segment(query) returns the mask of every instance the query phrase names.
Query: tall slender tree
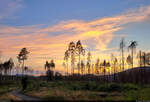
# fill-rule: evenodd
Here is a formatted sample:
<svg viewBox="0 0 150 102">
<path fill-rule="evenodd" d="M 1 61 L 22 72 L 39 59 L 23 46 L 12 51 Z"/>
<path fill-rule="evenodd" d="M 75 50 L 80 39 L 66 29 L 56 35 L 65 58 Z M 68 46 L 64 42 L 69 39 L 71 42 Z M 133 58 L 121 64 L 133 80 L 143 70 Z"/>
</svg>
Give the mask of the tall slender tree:
<svg viewBox="0 0 150 102">
<path fill-rule="evenodd" d="M 22 63 L 22 75 L 24 71 L 24 63 L 26 59 L 27 61 L 27 56 L 29 53 L 26 48 L 22 48 L 20 52 L 17 57 L 18 58 L 18 62 L 21 63 Z"/>
<path fill-rule="evenodd" d="M 114 74 L 114 82 L 116 78 L 116 66 L 117 62 L 118 62 L 116 57 L 112 54 L 111 56 L 111 60 L 113 65 L 113 68 L 112 68 L 114 71 L 113 70 Z"/>
<path fill-rule="evenodd" d="M 68 52 L 71 57 L 71 73 L 74 74 L 75 60 L 75 49 L 76 47 L 74 42 L 71 42 L 69 43 Z"/>
<path fill-rule="evenodd" d="M 95 73 L 98 74 L 99 74 L 100 61 L 100 59 L 98 58 L 95 65 Z"/>
<path fill-rule="evenodd" d="M 104 83 L 106 80 L 106 60 L 104 60 L 103 64 L 104 70 L 103 68 L 104 78 Z"/>
<path fill-rule="evenodd" d="M 69 56 L 69 52 L 70 51 L 66 50 L 64 59 L 66 62 L 67 76 L 68 74 L 68 62 Z"/>
<path fill-rule="evenodd" d="M 83 60 L 81 60 L 81 74 L 83 75 L 84 74 L 84 70 L 85 66 Z"/>
<path fill-rule="evenodd" d="M 66 70 L 67 66 L 66 68 L 66 62 L 63 62 L 62 65 L 64 67 L 65 75 L 67 75 L 67 68 Z"/>
<path fill-rule="evenodd" d="M 9 63 L 8 67 L 9 65 L 9 74 L 11 75 L 12 68 L 14 67 L 14 63 L 12 58 L 10 58 L 8 62 Z"/>
<path fill-rule="evenodd" d="M 10 58 L 9 60 L 4 62 L 3 64 L 4 70 L 4 74 L 7 74 L 5 75 L 10 74 L 11 74 L 11 69 L 13 68 L 14 64 L 13 60 Z"/>
<path fill-rule="evenodd" d="M 78 42 L 76 44 L 76 49 L 75 47 L 76 51 L 76 55 L 77 54 L 79 59 L 78 60 L 78 65 L 79 63 L 78 68 L 78 74 L 80 74 L 81 67 L 80 69 L 81 65 L 81 55 L 85 55 L 85 50 L 84 50 L 80 40 L 78 40 Z"/>
<path fill-rule="evenodd" d="M 146 58 L 146 54 L 147 53 L 143 52 L 142 56 L 144 67 L 146 66 L 147 59 Z"/>
<path fill-rule="evenodd" d="M 124 70 L 124 54 L 125 42 L 123 37 L 120 43 L 121 56 L 122 58 L 121 57 L 122 61 L 122 70 Z"/>
<path fill-rule="evenodd" d="M 87 64 L 88 74 L 90 74 L 91 68 L 91 55 L 90 50 L 87 55 Z"/>
<path fill-rule="evenodd" d="M 134 53 L 136 50 L 137 42 L 135 41 L 131 41 L 129 47 L 128 45 L 128 50 L 131 50 L 132 62 L 132 69 L 133 67 L 134 63 L 133 65 L 134 61 Z"/>
<path fill-rule="evenodd" d="M 132 63 L 132 57 L 129 55 L 131 54 L 129 54 L 126 60 L 127 64 L 128 64 L 128 68 L 132 65 L 133 61 Z"/>
<path fill-rule="evenodd" d="M 140 68 L 142 67 L 142 52 L 141 49 L 137 55 L 138 60 Z"/>
</svg>

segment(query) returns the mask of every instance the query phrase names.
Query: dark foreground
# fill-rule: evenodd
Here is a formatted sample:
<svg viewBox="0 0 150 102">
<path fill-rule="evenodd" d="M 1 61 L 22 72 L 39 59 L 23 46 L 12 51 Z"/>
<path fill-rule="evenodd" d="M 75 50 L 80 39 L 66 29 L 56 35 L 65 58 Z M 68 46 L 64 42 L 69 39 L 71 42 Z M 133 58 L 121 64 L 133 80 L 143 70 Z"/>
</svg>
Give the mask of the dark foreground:
<svg viewBox="0 0 150 102">
<path fill-rule="evenodd" d="M 114 78 L 114 75 L 103 76 L 99 76 L 87 75 L 81 76 L 77 75 L 65 77 L 65 76 L 62 77 L 61 75 L 54 78 L 56 79 L 47 82 L 46 77 L 42 76 L 43 77 L 36 77 L 28 76 L 28 82 L 27 89 L 23 91 L 20 91 L 21 95 L 24 96 L 30 97 L 31 101 L 33 101 L 32 99 L 44 100 L 63 101 L 133 101 L 140 100 L 138 101 L 146 100 L 150 100 L 150 86 L 149 82 L 150 79 L 148 75 L 150 71 L 149 72 L 150 68 L 143 68 L 142 70 L 137 68 L 138 69 L 133 69 L 118 73 L 117 73 Z M 1 76 L 0 83 L 0 100 L 6 100 L 10 101 L 11 100 L 20 101 L 24 101 L 25 99 L 14 94 L 15 90 L 21 89 L 21 77 L 11 76 Z"/>
<path fill-rule="evenodd" d="M 150 100 L 150 85 L 143 85 L 127 83 L 123 84 L 123 83 L 102 83 L 95 81 L 58 81 L 60 80 L 55 81 L 51 81 L 49 82 L 40 80 L 36 80 L 30 79 L 29 82 L 29 84 L 26 90 L 21 92 L 23 94 L 27 96 L 28 96 L 43 100 L 65 101 L 67 100 L 70 101 L 114 101 L 123 101 L 142 100 Z M 11 93 L 15 90 L 20 89 L 20 83 L 12 82 L 11 83 L 7 83 L 7 85 L 1 85 L 0 90 L 0 100 L 9 100 L 22 101 L 25 100 L 20 97 L 18 97 Z"/>
</svg>

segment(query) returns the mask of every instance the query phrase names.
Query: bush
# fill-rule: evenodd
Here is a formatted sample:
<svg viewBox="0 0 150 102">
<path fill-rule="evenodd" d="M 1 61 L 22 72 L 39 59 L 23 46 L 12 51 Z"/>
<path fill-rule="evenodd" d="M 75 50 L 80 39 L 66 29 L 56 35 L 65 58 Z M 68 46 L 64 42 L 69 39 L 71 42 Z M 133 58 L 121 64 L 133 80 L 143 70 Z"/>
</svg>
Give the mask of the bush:
<svg viewBox="0 0 150 102">
<path fill-rule="evenodd" d="M 119 84 L 113 83 L 108 86 L 108 91 L 121 91 L 121 85 Z"/>
<path fill-rule="evenodd" d="M 46 82 L 41 82 L 40 85 L 40 87 L 44 87 L 48 86 Z"/>
<path fill-rule="evenodd" d="M 34 80 L 28 80 L 27 84 L 28 82 L 27 89 L 28 90 L 39 90 L 40 88 L 40 82 L 39 84 L 38 80 L 32 81 Z"/>
<path fill-rule="evenodd" d="M 138 90 L 139 89 L 138 85 L 130 84 L 124 84 L 123 87 L 124 92 L 125 90 L 129 91 L 127 90 Z"/>
<path fill-rule="evenodd" d="M 111 84 L 102 84 L 98 86 L 97 91 L 109 91 L 107 92 L 112 91 L 120 91 L 121 90 L 121 86 L 119 84 L 113 83 Z"/>
</svg>

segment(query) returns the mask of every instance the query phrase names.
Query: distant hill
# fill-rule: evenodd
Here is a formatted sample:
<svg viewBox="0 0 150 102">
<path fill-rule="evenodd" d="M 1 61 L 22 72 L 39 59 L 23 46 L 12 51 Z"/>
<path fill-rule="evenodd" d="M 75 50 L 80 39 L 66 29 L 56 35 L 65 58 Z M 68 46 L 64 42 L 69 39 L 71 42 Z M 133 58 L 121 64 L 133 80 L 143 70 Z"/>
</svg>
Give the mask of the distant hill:
<svg viewBox="0 0 150 102">
<path fill-rule="evenodd" d="M 124 82 L 128 82 L 141 83 L 150 83 L 150 67 L 135 67 L 137 68 L 133 68 L 120 72 L 115 74 L 116 76 L 116 81 Z"/>
</svg>

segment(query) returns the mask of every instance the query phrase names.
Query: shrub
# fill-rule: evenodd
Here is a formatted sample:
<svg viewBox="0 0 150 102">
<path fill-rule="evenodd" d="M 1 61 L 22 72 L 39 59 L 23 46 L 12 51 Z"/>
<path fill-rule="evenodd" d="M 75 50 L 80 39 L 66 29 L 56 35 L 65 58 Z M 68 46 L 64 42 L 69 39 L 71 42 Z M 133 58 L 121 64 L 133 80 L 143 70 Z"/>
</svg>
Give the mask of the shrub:
<svg viewBox="0 0 150 102">
<path fill-rule="evenodd" d="M 119 84 L 113 83 L 108 86 L 108 91 L 121 91 L 121 85 Z"/>
<path fill-rule="evenodd" d="M 139 89 L 138 85 L 130 84 L 124 84 L 122 88 L 124 89 L 121 89 L 125 91 L 128 90 L 126 91 L 131 90 L 138 90 Z"/>
</svg>

